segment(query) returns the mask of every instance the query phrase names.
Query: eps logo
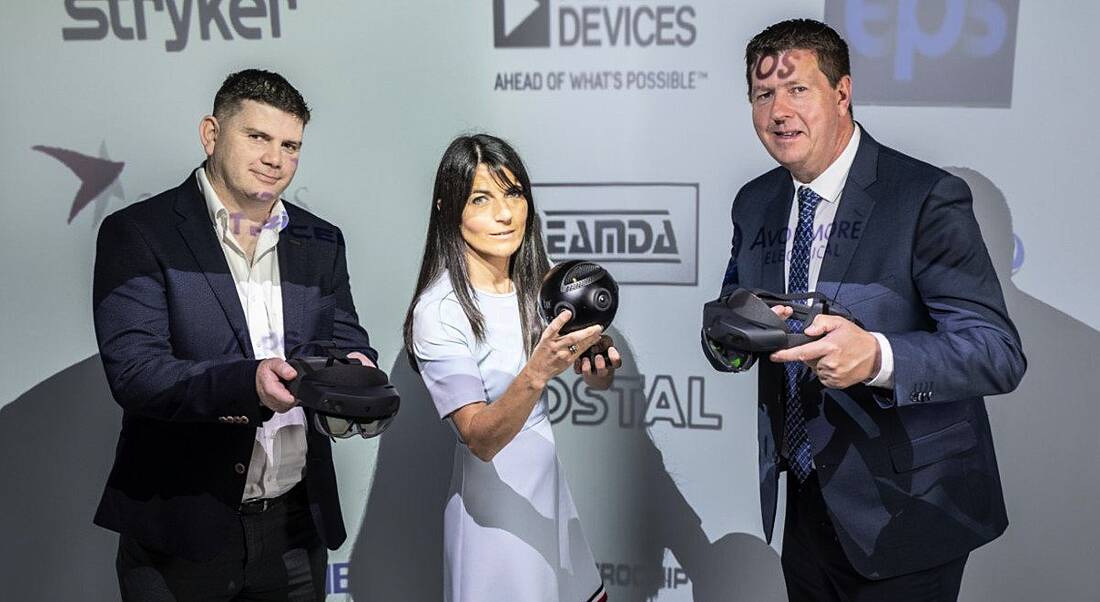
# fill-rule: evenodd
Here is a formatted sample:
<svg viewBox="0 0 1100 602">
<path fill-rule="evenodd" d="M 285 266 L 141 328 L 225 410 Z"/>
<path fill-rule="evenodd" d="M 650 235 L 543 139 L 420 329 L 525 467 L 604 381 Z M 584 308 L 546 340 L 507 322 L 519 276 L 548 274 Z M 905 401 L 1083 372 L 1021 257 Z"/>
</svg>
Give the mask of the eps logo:
<svg viewBox="0 0 1100 602">
<path fill-rule="evenodd" d="M 857 91 L 852 99 L 859 104 L 1009 107 L 1011 103 L 1016 31 L 1019 0 L 826 0 L 825 20 L 849 42 L 853 78 Z"/>
</svg>

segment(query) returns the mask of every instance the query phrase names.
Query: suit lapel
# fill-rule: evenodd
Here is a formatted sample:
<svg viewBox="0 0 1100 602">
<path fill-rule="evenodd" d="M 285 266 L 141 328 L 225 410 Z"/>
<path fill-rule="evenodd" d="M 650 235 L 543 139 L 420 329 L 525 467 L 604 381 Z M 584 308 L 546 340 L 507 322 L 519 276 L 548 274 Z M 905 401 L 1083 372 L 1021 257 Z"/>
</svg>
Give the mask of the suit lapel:
<svg viewBox="0 0 1100 602">
<path fill-rule="evenodd" d="M 787 289 L 784 275 L 785 239 L 779 234 L 787 230 L 794 193 L 793 182 L 788 171 L 782 170 L 782 180 L 776 194 L 766 207 L 764 221 L 765 253 L 760 282 L 760 288 L 771 292 L 782 293 Z"/>
<path fill-rule="evenodd" d="M 290 234 L 289 226 L 280 233 L 277 248 L 277 253 L 279 265 L 284 324 L 284 353 L 288 354 L 294 346 L 303 343 L 304 307 L 304 297 L 306 278 L 308 271 L 308 239 L 295 237 Z M 290 205 L 284 202 L 291 225 L 296 214 Z"/>
<path fill-rule="evenodd" d="M 208 213 L 196 179 L 193 173 L 177 190 L 176 212 L 183 218 L 178 228 L 186 244 L 195 258 L 206 280 L 222 308 L 245 356 L 252 359 L 254 354 L 246 321 L 235 284 Z"/>
<path fill-rule="evenodd" d="M 864 130 L 861 134 L 861 141 L 844 187 L 834 220 L 833 234 L 829 239 L 819 275 L 817 289 L 827 296 L 835 298 L 861 240 L 875 204 L 875 199 L 865 190 L 877 179 L 877 161 L 879 144 Z M 842 230 L 840 224 L 846 224 Z"/>
</svg>

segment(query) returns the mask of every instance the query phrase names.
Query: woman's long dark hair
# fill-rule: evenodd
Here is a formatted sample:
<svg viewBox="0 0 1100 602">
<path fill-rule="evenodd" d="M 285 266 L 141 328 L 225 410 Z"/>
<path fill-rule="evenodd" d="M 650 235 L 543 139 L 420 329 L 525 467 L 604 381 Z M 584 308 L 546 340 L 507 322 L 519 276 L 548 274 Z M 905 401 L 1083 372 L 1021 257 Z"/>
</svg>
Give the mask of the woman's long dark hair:
<svg viewBox="0 0 1100 602">
<path fill-rule="evenodd" d="M 454 291 L 478 341 L 484 341 L 484 317 L 476 303 L 466 264 L 466 244 L 460 229 L 463 213 L 478 166 L 485 165 L 496 182 L 505 190 L 519 188 L 527 203 L 527 218 L 522 242 L 509 261 L 509 274 L 517 294 L 525 349 L 530 354 L 540 337 L 543 326 L 537 307 L 540 284 L 549 266 L 542 238 L 540 220 L 534 204 L 530 181 L 524 164 L 513 148 L 503 140 L 486 134 L 457 137 L 447 148 L 438 166 L 431 203 L 427 238 L 416 288 L 405 318 L 403 332 L 406 352 L 411 364 L 416 368 L 412 339 L 414 310 L 422 294 L 446 269 Z M 515 181 L 510 180 L 505 170 L 514 175 Z"/>
</svg>

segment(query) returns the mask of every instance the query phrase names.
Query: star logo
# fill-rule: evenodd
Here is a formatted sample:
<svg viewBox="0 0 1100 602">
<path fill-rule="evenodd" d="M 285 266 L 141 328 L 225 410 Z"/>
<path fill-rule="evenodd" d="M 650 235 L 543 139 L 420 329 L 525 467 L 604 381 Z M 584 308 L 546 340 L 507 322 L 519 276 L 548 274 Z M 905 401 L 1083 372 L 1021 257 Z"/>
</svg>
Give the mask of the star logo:
<svg viewBox="0 0 1100 602">
<path fill-rule="evenodd" d="M 71 224 L 74 218 L 86 207 L 95 200 L 96 206 L 95 212 L 97 222 L 104 217 L 110 198 L 126 199 L 118 178 L 124 167 L 124 163 L 112 161 L 108 155 L 105 143 L 101 143 L 99 157 L 89 156 L 69 149 L 40 145 L 33 146 L 32 149 L 53 157 L 69 168 L 82 182 L 72 202 L 67 222 Z"/>
</svg>

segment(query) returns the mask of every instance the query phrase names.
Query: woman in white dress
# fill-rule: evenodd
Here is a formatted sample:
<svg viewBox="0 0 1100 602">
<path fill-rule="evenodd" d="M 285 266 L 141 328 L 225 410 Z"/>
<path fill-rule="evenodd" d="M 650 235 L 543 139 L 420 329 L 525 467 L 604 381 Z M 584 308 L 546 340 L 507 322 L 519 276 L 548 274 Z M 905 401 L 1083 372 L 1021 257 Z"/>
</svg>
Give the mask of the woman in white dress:
<svg viewBox="0 0 1100 602">
<path fill-rule="evenodd" d="M 533 601 L 560 602 L 605 601 L 606 595 L 557 456 L 544 393 L 548 381 L 571 366 L 594 388 L 608 388 L 621 358 L 598 325 L 562 336 L 559 332 L 571 316 L 565 311 L 544 328 L 537 310 L 538 286 L 549 267 L 527 172 L 517 154 L 503 141 L 490 135 L 461 136 L 448 147 L 437 172 L 426 246 L 415 294 L 404 327 L 406 349 L 422 377 L 441 417 L 451 423 L 458 436 L 449 493 L 444 513 L 444 597 L 447 602 Z M 592 345 L 602 352 L 593 363 L 580 356 Z"/>
</svg>

